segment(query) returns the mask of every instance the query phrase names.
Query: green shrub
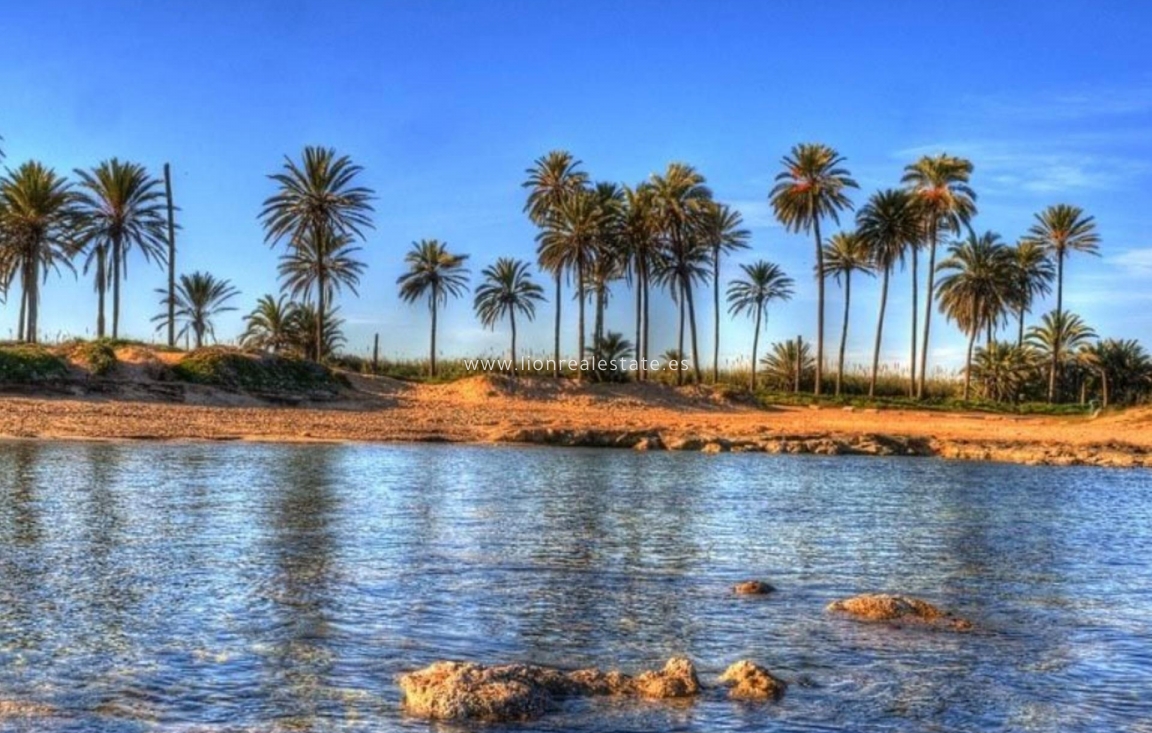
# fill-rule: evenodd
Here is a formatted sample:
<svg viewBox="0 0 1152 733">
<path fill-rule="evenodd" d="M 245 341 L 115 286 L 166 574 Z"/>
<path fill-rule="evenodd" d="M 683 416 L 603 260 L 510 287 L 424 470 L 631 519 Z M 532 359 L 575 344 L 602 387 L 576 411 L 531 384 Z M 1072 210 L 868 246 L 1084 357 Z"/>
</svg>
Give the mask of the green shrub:
<svg viewBox="0 0 1152 733">
<path fill-rule="evenodd" d="M 68 366 L 64 359 L 42 347 L 31 345 L 0 346 L 0 383 L 28 383 L 65 377 L 68 372 Z"/>
<path fill-rule="evenodd" d="M 210 347 L 191 352 L 173 367 L 173 372 L 177 379 L 188 382 L 257 393 L 280 393 L 335 392 L 343 382 L 324 366 L 305 360 L 267 354 L 254 354 L 218 347 Z"/>
<path fill-rule="evenodd" d="M 93 341 L 78 342 L 71 352 L 73 357 L 87 366 L 92 374 L 99 376 L 104 376 L 111 372 L 118 363 L 113 342 L 107 339 L 101 339 Z"/>
</svg>

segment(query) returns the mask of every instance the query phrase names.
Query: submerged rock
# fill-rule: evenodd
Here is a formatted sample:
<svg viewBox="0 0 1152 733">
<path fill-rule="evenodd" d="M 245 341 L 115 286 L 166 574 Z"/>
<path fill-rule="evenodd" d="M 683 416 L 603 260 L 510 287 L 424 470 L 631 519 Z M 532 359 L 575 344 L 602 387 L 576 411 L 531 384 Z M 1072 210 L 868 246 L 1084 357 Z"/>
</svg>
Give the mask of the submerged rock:
<svg viewBox="0 0 1152 733">
<path fill-rule="evenodd" d="M 864 594 L 828 604 L 827 611 L 847 614 L 862 621 L 909 621 L 949 627 L 958 630 L 968 630 L 972 627 L 971 623 L 920 599 L 901 595 L 883 594 Z"/>
<path fill-rule="evenodd" d="M 49 716 L 54 714 L 55 710 L 50 706 L 38 703 L 16 700 L 0 699 L 0 720 L 11 718 L 28 718 Z"/>
<path fill-rule="evenodd" d="M 776 589 L 770 584 L 766 582 L 757 580 L 748 580 L 736 584 L 733 588 L 733 592 L 738 595 L 765 595 L 774 592 Z"/>
<path fill-rule="evenodd" d="M 636 691 L 640 696 L 659 699 L 691 697 L 700 692 L 700 685 L 693 662 L 683 657 L 674 657 L 668 661 L 662 670 L 644 672 L 635 678 Z"/>
<path fill-rule="evenodd" d="M 532 665 L 505 665 L 488 667 L 475 664 L 455 662 L 439 662 L 400 677 L 398 681 L 403 694 L 405 708 L 410 714 L 435 720 L 477 720 L 491 722 L 523 721 L 539 718 L 565 697 L 613 696 L 637 696 L 649 698 L 678 698 L 691 697 L 699 692 L 700 686 L 693 663 L 685 658 L 672 658 L 660 671 L 647 671 L 634 678 L 617 671 L 603 671 L 595 668 L 564 672 L 552 668 Z"/>
<path fill-rule="evenodd" d="M 729 685 L 729 698 L 752 700 L 777 700 L 783 695 L 787 687 L 787 683 L 771 674 L 768 670 L 761 667 L 748 660 L 742 660 L 731 665 L 720 677 L 718 681 Z"/>
</svg>

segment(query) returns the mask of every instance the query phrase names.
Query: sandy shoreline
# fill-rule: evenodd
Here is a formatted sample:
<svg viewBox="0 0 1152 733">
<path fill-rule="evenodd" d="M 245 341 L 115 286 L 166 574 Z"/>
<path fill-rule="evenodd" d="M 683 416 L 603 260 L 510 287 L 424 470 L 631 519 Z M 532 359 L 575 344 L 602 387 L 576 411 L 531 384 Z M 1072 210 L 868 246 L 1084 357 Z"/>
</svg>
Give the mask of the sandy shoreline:
<svg viewBox="0 0 1152 733">
<path fill-rule="evenodd" d="M 443 385 L 416 385 L 385 379 L 354 378 L 355 391 L 332 403 L 298 407 L 272 406 L 249 397 L 200 388 L 189 388 L 182 403 L 137 399 L 130 395 L 60 396 L 0 396 L 0 435 L 8 438 L 308 442 L 356 441 L 363 442 L 521 443 L 651 449 L 788 453 L 908 455 L 1055 465 L 1152 466 L 1152 410 L 1133 410 L 1092 420 L 1087 417 L 1038 417 L 917 411 L 790 408 L 763 410 L 719 400 L 705 391 L 679 390 L 653 385 L 580 385 L 523 379 L 518 385 L 499 378 L 478 377 Z"/>
</svg>

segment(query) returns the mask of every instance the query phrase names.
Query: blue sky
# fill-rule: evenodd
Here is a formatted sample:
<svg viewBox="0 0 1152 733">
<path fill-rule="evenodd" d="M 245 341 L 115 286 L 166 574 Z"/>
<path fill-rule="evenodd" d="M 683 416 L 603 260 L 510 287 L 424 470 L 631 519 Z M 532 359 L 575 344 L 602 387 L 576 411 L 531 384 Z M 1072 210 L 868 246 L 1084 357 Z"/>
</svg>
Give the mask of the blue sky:
<svg viewBox="0 0 1152 733">
<path fill-rule="evenodd" d="M 784 231 L 773 221 L 765 198 L 782 155 L 797 141 L 823 141 L 842 151 L 862 188 L 855 200 L 898 182 L 902 166 L 924 153 L 945 151 L 973 159 L 980 212 L 973 225 L 1015 241 L 1042 207 L 1059 201 L 1081 205 L 1098 218 L 1103 257 L 1076 257 L 1069 263 L 1065 302 L 1105 335 L 1147 339 L 1150 329 L 1152 241 L 1144 224 L 1152 180 L 1152 72 L 1145 44 L 1152 8 L 1139 3 L 1060 2 L 999 4 L 872 2 L 804 2 L 131 2 L 12 3 L 0 24 L 0 129 L 8 167 L 36 157 L 64 172 L 117 155 L 159 169 L 170 160 L 180 214 L 180 270 L 205 269 L 234 281 L 240 311 L 220 318 L 218 332 L 225 340 L 240 333 L 241 316 L 262 293 L 276 290 L 276 252 L 265 245 L 256 214 L 271 189 L 266 176 L 307 143 L 333 146 L 365 166 L 364 182 L 377 190 L 377 226 L 363 247 L 369 267 L 358 297 L 341 297 L 351 351 L 364 353 L 379 331 L 385 356 L 421 356 L 427 348 L 427 309 L 400 303 L 394 284 L 411 241 L 433 236 L 470 255 L 473 274 L 502 254 L 532 259 L 535 233 L 522 214 L 524 168 L 554 147 L 573 151 L 594 178 L 634 183 L 677 159 L 699 167 L 719 198 L 741 209 L 753 233 L 753 249 L 725 263 L 725 284 L 740 262 L 763 257 L 780 263 L 799 281 L 796 299 L 771 311 L 767 340 L 815 333 L 811 239 Z M 91 333 L 95 298 L 88 281 L 67 274 L 44 287 L 41 321 L 48 337 Z M 506 347 L 506 332 L 482 330 L 466 301 L 449 305 L 440 340 L 445 356 L 496 353 Z M 127 334 L 150 339 L 163 272 L 133 261 L 124 306 Z M 849 361 L 867 361 L 877 308 L 874 283 L 855 287 Z M 882 358 L 897 361 L 907 352 L 908 281 L 896 276 Z M 935 361 L 952 367 L 960 362 L 964 340 L 940 319 L 932 344 Z M 656 352 L 671 346 L 675 311 L 665 294 L 653 297 Z M 733 361 L 748 351 L 752 330 L 744 321 L 724 324 L 722 356 Z M 540 352 L 551 348 L 550 304 L 520 342 Z M 608 316 L 610 328 L 633 332 L 623 285 Z M 830 286 L 828 339 L 839 334 L 840 292 Z M 0 306 L 0 333 L 6 338 L 15 325 L 15 305 Z M 702 328 L 702 352 L 710 353 L 710 329 Z"/>
</svg>

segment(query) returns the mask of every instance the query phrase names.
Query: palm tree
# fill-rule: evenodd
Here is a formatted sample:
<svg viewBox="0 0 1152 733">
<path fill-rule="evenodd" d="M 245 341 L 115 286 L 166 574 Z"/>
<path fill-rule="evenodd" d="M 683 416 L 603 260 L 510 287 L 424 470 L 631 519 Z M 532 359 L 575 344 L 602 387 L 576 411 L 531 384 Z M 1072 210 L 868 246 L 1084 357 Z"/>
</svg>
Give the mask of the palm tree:
<svg viewBox="0 0 1152 733">
<path fill-rule="evenodd" d="M 529 176 L 521 186 L 530 190 L 524 208 L 532 222 L 540 228 L 546 227 L 555 215 L 561 201 L 583 190 L 588 182 L 588 175 L 579 169 L 581 162 L 566 151 L 554 150 L 535 161 L 533 166 L 525 171 Z M 552 260 L 542 253 L 538 263 L 542 269 L 554 275 L 556 286 L 554 348 L 554 376 L 558 377 L 560 373 L 560 345 L 562 282 L 564 271 L 570 264 L 560 260 Z"/>
<path fill-rule="evenodd" d="M 906 251 L 914 248 L 921 235 L 920 219 L 909 192 L 897 189 L 887 189 L 875 193 L 858 213 L 856 219 L 858 234 L 869 249 L 874 267 L 882 273 L 882 283 L 880 305 L 869 386 L 869 397 L 874 398 L 879 364 L 879 357 L 891 274 L 896 264 L 904 261 Z"/>
<path fill-rule="evenodd" d="M 196 349 L 202 348 L 205 336 L 215 338 L 213 319 L 217 314 L 237 310 L 225 303 L 240 293 L 228 280 L 218 280 L 211 274 L 197 271 L 189 275 L 180 275 L 174 295 L 174 310 L 177 323 L 183 323 L 177 334 L 179 338 L 191 333 Z M 160 331 L 167 327 L 169 295 L 166 289 L 157 289 L 156 292 L 162 295 L 161 302 L 164 311 L 152 318 L 153 323 L 158 323 L 156 330 Z"/>
<path fill-rule="evenodd" d="M 767 379 L 779 389 L 799 391 L 803 382 L 814 373 L 816 363 L 811 352 L 811 345 L 798 338 L 772 344 L 770 352 L 762 358 L 760 363 L 764 367 Z"/>
<path fill-rule="evenodd" d="M 1096 343 L 1081 347 L 1077 355 L 1079 361 L 1100 377 L 1101 406 L 1106 408 L 1112 403 L 1133 404 L 1146 392 L 1152 380 L 1152 360 L 1142 346 L 1135 340 L 1103 339 Z"/>
<path fill-rule="evenodd" d="M 80 183 L 77 201 L 84 218 L 83 241 L 90 249 L 89 264 L 95 263 L 98 300 L 97 335 L 102 338 L 105 334 L 105 287 L 110 280 L 112 288 L 112 337 L 117 338 L 119 334 L 121 278 L 127 279 L 127 257 L 134 246 L 148 262 L 155 261 L 162 264 L 167 261 L 167 243 L 165 197 L 162 182 L 148 173 L 144 166 L 112 158 L 101 163 L 90 171 L 78 169 L 74 171 Z"/>
<path fill-rule="evenodd" d="M 1015 402 L 1021 397 L 1036 372 L 1036 361 L 1032 349 L 1007 342 L 995 341 L 986 346 L 977 348 L 970 369 L 973 379 L 977 382 L 984 397 L 999 402 Z"/>
<path fill-rule="evenodd" d="M 705 243 L 711 248 L 713 291 L 714 300 L 713 361 L 713 382 L 718 384 L 719 378 L 720 308 L 720 260 L 722 255 L 749 247 L 750 231 L 742 228 L 743 220 L 740 213 L 726 205 L 712 202 L 704 211 L 701 221 Z"/>
<path fill-rule="evenodd" d="M 346 341 L 342 329 L 344 321 L 338 317 L 339 307 L 327 309 L 321 322 L 316 307 L 310 303 L 305 302 L 296 306 L 289 332 L 292 336 L 294 350 L 299 352 L 306 359 L 319 362 L 321 354 L 334 354 Z M 318 332 L 323 336 L 318 346 L 314 335 Z"/>
<path fill-rule="evenodd" d="M 832 276 L 838 283 L 843 276 L 845 297 L 842 329 L 839 347 L 835 394 L 838 398 L 841 393 L 850 310 L 852 272 L 859 272 L 870 276 L 874 275 L 874 265 L 871 248 L 863 237 L 855 232 L 841 232 L 832 236 L 824 248 L 824 266 L 823 277 Z"/>
<path fill-rule="evenodd" d="M 1041 323 L 1029 329 L 1026 342 L 1035 347 L 1049 365 L 1048 402 L 1056 402 L 1057 395 L 1056 388 L 1062 366 L 1071 361 L 1071 356 L 1081 347 L 1096 338 L 1096 334 L 1078 315 L 1057 310 L 1042 316 Z"/>
<path fill-rule="evenodd" d="M 58 270 L 60 265 L 72 268 L 70 260 L 75 252 L 75 232 L 79 218 L 75 207 L 76 197 L 68 181 L 39 162 L 29 161 L 0 178 L 0 231 L 4 232 L 0 245 L 0 279 L 6 292 L 14 280 L 20 281 L 21 293 L 18 340 L 36 343 L 38 339 L 38 321 L 41 279 L 46 277 L 49 269 Z"/>
<path fill-rule="evenodd" d="M 1035 215 L 1036 221 L 1028 233 L 1028 238 L 1044 248 L 1056 262 L 1057 303 L 1056 308 L 1057 316 L 1063 313 L 1063 286 L 1065 258 L 1072 252 L 1098 254 L 1100 239 L 1096 229 L 1094 217 L 1085 215 L 1080 207 L 1059 203 Z M 1050 370 L 1049 401 L 1054 399 L 1058 364 L 1053 360 Z M 1063 351 L 1058 347 L 1052 351 L 1054 359 Z"/>
<path fill-rule="evenodd" d="M 283 288 L 292 298 L 307 301 L 316 293 L 318 303 L 331 303 L 343 285 L 354 295 L 358 295 L 357 288 L 366 265 L 355 256 L 361 249 L 355 246 L 351 237 L 326 230 L 318 240 L 312 231 L 307 232 L 281 257 L 278 269 Z M 316 360 L 321 361 L 329 354 L 325 351 L 320 351 Z M 325 292 L 318 292 L 322 286 Z"/>
<path fill-rule="evenodd" d="M 633 354 L 633 345 L 618 332 L 610 331 L 605 335 L 599 337 L 596 343 L 588 349 L 595 355 L 596 359 L 592 372 L 598 381 L 623 382 L 627 377 L 626 363 Z"/>
<path fill-rule="evenodd" d="M 594 257 L 589 274 L 589 283 L 595 303 L 595 315 L 593 335 L 594 360 L 600 356 L 595 353 L 595 347 L 604 336 L 604 318 L 610 292 L 609 284 L 625 276 L 627 261 L 627 255 L 621 229 L 624 201 L 623 189 L 616 184 L 601 182 L 596 184 L 593 193 L 600 208 L 599 222 L 594 250 Z"/>
<path fill-rule="evenodd" d="M 273 245 L 285 239 L 291 249 L 328 240 L 364 239 L 364 230 L 372 228 L 372 189 L 356 184 L 363 167 L 353 163 L 348 156 L 337 156 L 334 149 L 309 146 L 304 148 L 300 165 L 286 155 L 282 171 L 268 176 L 277 186 L 277 192 L 265 200 L 260 216 L 265 230 L 265 241 Z M 316 353 L 324 355 L 322 326 L 326 322 L 327 296 L 330 292 L 327 270 L 321 269 L 316 272 Z"/>
<path fill-rule="evenodd" d="M 924 230 L 929 250 L 928 276 L 923 339 L 920 352 L 919 381 L 916 394 L 918 399 L 924 396 L 932 310 L 935 298 L 936 250 L 941 228 L 958 235 L 962 225 L 967 226 L 976 211 L 975 194 L 968 184 L 973 170 L 973 164 L 965 159 L 941 153 L 936 156 L 924 156 L 915 163 L 906 166 L 902 181 L 910 190 L 924 218 Z M 916 326 L 913 320 L 913 362 L 915 358 Z M 913 318 L 915 319 L 917 305 L 914 290 L 913 301 Z M 913 380 L 916 375 L 916 367 L 913 363 Z"/>
<path fill-rule="evenodd" d="M 240 345 L 244 348 L 279 353 L 288 349 L 294 344 L 298 337 L 296 330 L 298 315 L 298 306 L 282 294 L 278 299 L 267 293 L 259 299 L 255 308 L 245 318 L 246 327 L 240 339 Z"/>
<path fill-rule="evenodd" d="M 1027 239 L 1021 239 L 1013 249 L 1016 277 L 1016 290 L 1014 299 L 1018 317 L 1019 329 L 1017 345 L 1022 347 L 1024 342 L 1025 317 L 1037 297 L 1051 293 L 1051 283 L 1055 276 L 1055 268 L 1045 248 L 1037 242 Z"/>
<path fill-rule="evenodd" d="M 681 163 L 671 163 L 663 175 L 654 174 L 649 181 L 653 191 L 655 212 L 664 244 L 667 272 L 671 274 L 674 290 L 679 292 L 681 307 L 687 306 L 687 315 L 691 332 L 693 365 L 696 382 L 701 382 L 701 376 L 693 295 L 693 282 L 707 278 L 707 270 L 698 266 L 708 260 L 708 245 L 701 235 L 701 220 L 712 200 L 712 193 L 705 185 L 705 178 L 692 167 Z"/>
<path fill-rule="evenodd" d="M 436 377 L 436 331 L 438 306 L 445 305 L 449 297 L 460 297 L 466 288 L 468 271 L 463 264 L 469 256 L 449 253 L 446 243 L 433 239 L 415 242 L 405 258 L 410 270 L 398 278 L 397 283 L 400 287 L 400 296 L 405 302 L 412 303 L 421 298 L 427 297 L 431 315 L 430 375 Z"/>
<path fill-rule="evenodd" d="M 604 211 L 593 191 L 580 190 L 560 200 L 553 208 L 548 224 L 537 236 L 538 246 L 537 250 L 542 269 L 551 272 L 573 269 L 576 275 L 578 310 L 578 351 L 582 359 L 585 352 L 585 307 L 587 280 L 589 269 L 595 258 L 599 232 Z"/>
<path fill-rule="evenodd" d="M 789 231 L 798 232 L 811 230 L 815 236 L 816 272 L 823 273 L 823 244 L 820 233 L 820 220 L 828 216 L 839 225 L 839 212 L 852 209 L 845 189 L 859 187 L 843 164 L 847 160 L 831 147 L 821 144 L 800 144 L 793 147 L 790 153 L 782 159 L 783 171 L 776 176 L 776 184 L 769 195 L 776 217 Z M 825 297 L 824 278 L 818 276 L 818 303 L 817 346 L 814 393 L 821 394 L 824 351 L 824 327 Z"/>
<path fill-rule="evenodd" d="M 954 243 L 949 249 L 949 257 L 939 264 L 940 273 L 947 273 L 940 282 L 940 308 L 948 319 L 955 322 L 969 336 L 967 353 L 963 399 L 969 399 L 972 370 L 972 360 L 976 336 L 983 329 L 989 329 L 1004 316 L 1013 303 L 1017 280 L 1012 250 L 1002 243 L 998 234 L 987 232 L 978 237 L 973 233 L 965 240 Z"/>
<path fill-rule="evenodd" d="M 776 264 L 761 260 L 749 265 L 740 265 L 745 278 L 735 280 L 730 283 L 727 293 L 730 314 L 735 315 L 747 313 L 755 319 L 752 353 L 750 389 L 755 392 L 758 345 L 762 321 L 766 324 L 768 304 L 775 300 L 789 301 L 793 294 L 794 281 Z"/>
<path fill-rule="evenodd" d="M 533 282 L 526 262 L 509 258 L 499 258 L 495 264 L 482 270 L 483 281 L 476 289 L 474 303 L 475 311 L 485 327 L 494 328 L 497 322 L 507 315 L 511 328 L 511 373 L 516 374 L 516 314 L 520 313 L 530 321 L 534 320 L 536 303 L 544 300 L 542 287 Z"/>
<path fill-rule="evenodd" d="M 659 253 L 660 243 L 657 220 L 654 211 L 653 190 L 650 185 L 643 183 L 632 189 L 624 187 L 624 210 L 621 223 L 621 235 L 627 257 L 627 271 L 635 279 L 636 309 L 636 354 L 639 364 L 637 376 L 641 380 L 646 379 L 649 350 L 649 288 L 653 267 Z"/>
</svg>

